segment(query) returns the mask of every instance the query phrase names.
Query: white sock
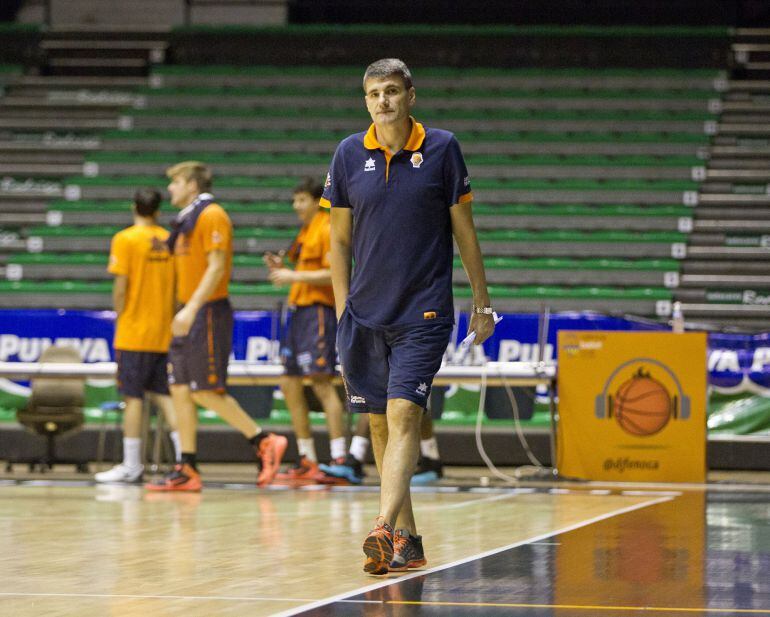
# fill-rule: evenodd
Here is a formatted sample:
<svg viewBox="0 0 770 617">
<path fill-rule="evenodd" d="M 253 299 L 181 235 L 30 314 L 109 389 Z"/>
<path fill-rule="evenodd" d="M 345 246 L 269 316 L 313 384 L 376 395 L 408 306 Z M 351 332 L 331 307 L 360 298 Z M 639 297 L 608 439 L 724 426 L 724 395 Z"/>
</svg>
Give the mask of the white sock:
<svg viewBox="0 0 770 617">
<path fill-rule="evenodd" d="M 175 430 L 175 431 L 170 432 L 170 438 L 172 442 L 174 449 L 175 456 L 175 460 L 177 463 L 181 461 L 181 442 L 179 432 Z"/>
<path fill-rule="evenodd" d="M 123 437 L 123 445 L 124 453 L 123 464 L 129 468 L 136 469 L 142 465 L 141 458 L 141 448 L 142 442 L 141 438 L 133 438 Z"/>
<path fill-rule="evenodd" d="M 355 435 L 351 441 L 349 453 L 360 462 L 364 462 L 365 461 L 369 445 L 369 439 L 367 438 Z"/>
<path fill-rule="evenodd" d="M 317 462 L 317 457 L 315 449 L 314 441 L 312 437 L 304 439 L 297 439 L 297 443 L 298 449 L 300 455 L 305 457 L 312 462 Z"/>
<path fill-rule="evenodd" d="M 346 451 L 346 441 L 344 436 L 336 438 L 330 440 L 330 451 L 332 460 L 340 459 L 345 457 Z"/>
<path fill-rule="evenodd" d="M 438 448 L 436 437 L 432 437 L 428 439 L 421 440 L 420 445 L 420 451 L 423 456 L 433 460 L 437 460 L 440 458 Z"/>
</svg>

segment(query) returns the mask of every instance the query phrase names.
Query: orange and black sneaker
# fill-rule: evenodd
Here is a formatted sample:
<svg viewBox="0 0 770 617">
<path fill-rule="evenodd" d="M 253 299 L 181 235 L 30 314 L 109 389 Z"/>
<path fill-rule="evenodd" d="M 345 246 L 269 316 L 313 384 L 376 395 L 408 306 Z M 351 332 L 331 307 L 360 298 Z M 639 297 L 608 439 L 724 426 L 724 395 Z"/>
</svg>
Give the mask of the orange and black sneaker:
<svg viewBox="0 0 770 617">
<path fill-rule="evenodd" d="M 394 554 L 393 531 L 392 527 L 386 523 L 382 516 L 378 516 L 375 522 L 375 527 L 369 533 L 365 539 L 363 545 L 363 551 L 366 556 L 364 567 L 364 571 L 369 574 L 378 575 L 383 575 L 388 573 L 389 569 L 389 565 L 393 559 Z"/>
<path fill-rule="evenodd" d="M 324 473 L 320 471 L 318 463 L 309 459 L 305 456 L 301 456 L 295 465 L 290 468 L 285 472 L 280 472 L 276 474 L 274 482 L 279 483 L 283 483 L 294 486 L 322 483 L 325 477 Z"/>
<path fill-rule="evenodd" d="M 277 474 L 276 478 L 288 480 L 315 480 L 320 473 L 318 463 L 309 459 L 305 456 L 301 456 L 298 462 L 285 473 Z"/>
<path fill-rule="evenodd" d="M 288 442 L 287 438 L 273 433 L 270 433 L 260 441 L 256 452 L 259 471 L 257 482 L 257 486 L 266 486 L 273 482 L 279 469 L 282 458 L 287 448 Z"/>
<path fill-rule="evenodd" d="M 159 482 L 146 484 L 145 489 L 152 491 L 200 491 L 202 488 L 202 483 L 200 475 L 194 468 L 187 464 L 177 464 L 171 472 L 162 478 Z"/>
<path fill-rule="evenodd" d="M 399 572 L 426 566 L 427 564 L 424 553 L 421 536 L 412 536 L 407 529 L 400 529 L 395 532 L 393 540 L 394 552 L 393 558 L 389 565 L 389 571 Z"/>
</svg>

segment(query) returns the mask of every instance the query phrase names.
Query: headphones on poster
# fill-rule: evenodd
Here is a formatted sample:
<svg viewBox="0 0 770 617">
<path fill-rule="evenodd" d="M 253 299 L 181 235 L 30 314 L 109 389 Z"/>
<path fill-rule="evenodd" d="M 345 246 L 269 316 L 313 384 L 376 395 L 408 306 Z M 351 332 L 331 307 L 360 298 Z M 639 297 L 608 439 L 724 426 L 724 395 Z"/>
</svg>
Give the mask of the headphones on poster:
<svg viewBox="0 0 770 617">
<path fill-rule="evenodd" d="M 677 416 L 679 419 L 686 420 L 690 418 L 691 405 L 690 398 L 684 393 L 678 378 L 671 370 L 671 369 L 659 361 L 651 358 L 636 358 L 625 362 L 617 367 L 612 373 L 606 381 L 602 393 L 595 398 L 595 414 L 597 418 L 602 419 L 608 417 L 607 404 L 607 392 L 609 387 L 617 373 L 627 366 L 634 363 L 641 362 L 649 363 L 655 365 L 663 370 L 669 376 L 676 386 L 678 397 L 680 402 L 679 409 Z"/>
</svg>

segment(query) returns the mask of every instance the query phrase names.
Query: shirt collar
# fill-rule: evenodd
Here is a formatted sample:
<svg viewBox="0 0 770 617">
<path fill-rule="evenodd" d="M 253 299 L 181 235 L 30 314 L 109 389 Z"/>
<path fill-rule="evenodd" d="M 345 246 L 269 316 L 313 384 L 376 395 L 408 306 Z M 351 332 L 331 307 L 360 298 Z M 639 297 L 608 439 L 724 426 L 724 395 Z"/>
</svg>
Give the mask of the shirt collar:
<svg viewBox="0 0 770 617">
<path fill-rule="evenodd" d="M 419 150 L 423 143 L 425 136 L 425 130 L 422 124 L 418 122 L 410 115 L 411 125 L 411 133 L 403 149 L 410 151 L 415 151 Z M 376 136 L 376 130 L 373 122 L 364 136 L 364 146 L 368 149 L 377 149 L 386 150 L 386 148 L 379 143 Z"/>
<path fill-rule="evenodd" d="M 198 204 L 202 201 L 213 201 L 214 197 L 212 194 L 205 192 L 198 195 L 192 202 L 182 209 L 180 211 L 178 214 L 178 219 L 180 220 L 186 217 L 189 213 L 193 211 Z"/>
</svg>

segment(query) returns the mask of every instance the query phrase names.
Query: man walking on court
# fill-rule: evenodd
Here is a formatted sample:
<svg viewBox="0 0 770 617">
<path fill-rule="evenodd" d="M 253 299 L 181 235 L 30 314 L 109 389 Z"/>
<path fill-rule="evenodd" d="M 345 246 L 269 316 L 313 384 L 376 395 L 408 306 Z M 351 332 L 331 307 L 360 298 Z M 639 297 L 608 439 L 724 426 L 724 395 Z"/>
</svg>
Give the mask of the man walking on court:
<svg viewBox="0 0 770 617">
<path fill-rule="evenodd" d="M 352 135 L 341 142 L 334 155 L 321 204 L 331 208 L 331 268 L 338 320 L 338 348 L 351 411 L 370 412 L 372 446 L 381 478 L 380 513 L 363 546 L 366 572 L 377 575 L 427 564 L 413 514 L 409 483 L 419 454 L 420 426 L 434 377 L 439 368 L 453 328 L 452 265 L 454 236 L 471 286 L 474 306 L 468 330 L 475 332 L 475 344 L 481 344 L 495 330 L 483 265 L 471 211 L 472 194 L 468 174 L 457 140 L 447 131 L 425 128 L 409 115 L 416 99 L 410 71 L 400 59 L 382 59 L 367 67 L 363 81 L 366 106 L 373 122 L 368 131 Z"/>
<path fill-rule="evenodd" d="M 175 456 L 179 457 L 179 439 L 172 402 L 169 393 L 166 367 L 174 305 L 174 265 L 166 243 L 169 233 L 156 223 L 161 200 L 160 194 L 152 189 L 140 189 L 135 194 L 132 208 L 134 224 L 116 234 L 112 239 L 108 270 L 114 277 L 112 298 L 116 317 L 114 345 L 118 369 L 117 378 L 118 391 L 124 398 L 123 439 L 123 462 L 109 470 L 95 474 L 96 482 L 140 482 L 143 474 L 141 428 L 144 395 L 148 394 L 165 415 L 167 423 L 172 429 L 171 436 L 175 449 Z"/>
<path fill-rule="evenodd" d="M 166 491 L 197 491 L 203 487 L 197 468 L 197 405 L 213 410 L 229 424 L 241 432 L 254 447 L 259 468 L 257 484 L 261 486 L 272 483 L 287 445 L 287 438 L 264 432 L 226 391 L 227 372 L 232 343 L 233 313 L 228 294 L 228 289 L 232 266 L 232 224 L 227 214 L 210 193 L 212 174 L 207 166 L 197 161 L 186 161 L 169 168 L 166 173 L 171 181 L 168 187 L 172 205 L 181 210 L 173 222 L 168 244 L 174 255 L 176 270 L 176 300 L 183 305 L 174 317 L 171 325 L 173 337 L 169 353 L 169 381 L 181 438 L 181 463 L 159 483 L 146 485 L 149 490 Z"/>
<path fill-rule="evenodd" d="M 270 280 L 277 285 L 291 285 L 288 300 L 291 311 L 290 323 L 281 345 L 281 357 L 285 371 L 280 384 L 291 418 L 300 457 L 298 463 L 284 476 L 289 480 L 333 483 L 335 478 L 327 476 L 320 470 L 310 426 L 308 405 L 304 393 L 304 376 L 312 379 L 312 387 L 324 411 L 329 432 L 331 456 L 333 460 L 344 459 L 346 450 L 343 406 L 332 380 L 336 372 L 336 319 L 328 258 L 330 247 L 330 224 L 328 211 L 318 209 L 324 186 L 312 178 L 307 178 L 298 184 L 293 193 L 293 208 L 303 226 L 288 251 L 288 260 L 295 265 L 293 269 L 285 267 L 282 254 L 265 253 L 264 260 L 270 271 Z"/>
</svg>

